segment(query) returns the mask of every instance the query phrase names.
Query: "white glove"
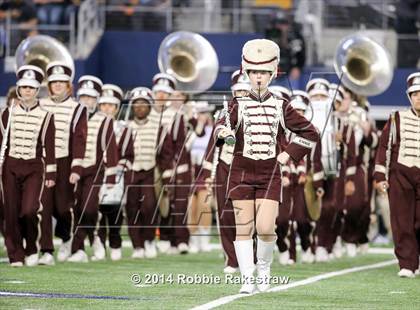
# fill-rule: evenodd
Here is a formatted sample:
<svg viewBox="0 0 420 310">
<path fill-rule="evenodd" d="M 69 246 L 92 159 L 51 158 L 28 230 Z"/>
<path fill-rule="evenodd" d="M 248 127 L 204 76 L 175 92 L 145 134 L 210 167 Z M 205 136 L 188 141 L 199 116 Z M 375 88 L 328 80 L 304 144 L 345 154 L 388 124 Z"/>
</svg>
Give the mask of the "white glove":
<svg viewBox="0 0 420 310">
<path fill-rule="evenodd" d="M 228 129 L 225 127 L 221 129 L 220 129 L 217 135 L 219 139 L 224 139 L 229 136 L 235 136 L 233 131 Z"/>
<path fill-rule="evenodd" d="M 285 165 L 288 161 L 290 157 L 290 156 L 287 152 L 283 152 L 281 153 L 277 156 L 277 160 L 280 164 Z"/>
</svg>

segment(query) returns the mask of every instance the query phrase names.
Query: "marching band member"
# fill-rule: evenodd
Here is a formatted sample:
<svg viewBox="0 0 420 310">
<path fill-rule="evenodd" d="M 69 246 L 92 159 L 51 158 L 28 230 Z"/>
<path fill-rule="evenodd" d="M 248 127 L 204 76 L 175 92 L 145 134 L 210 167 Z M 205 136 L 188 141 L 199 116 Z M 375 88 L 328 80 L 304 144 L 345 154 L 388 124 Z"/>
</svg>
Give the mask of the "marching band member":
<svg viewBox="0 0 420 310">
<path fill-rule="evenodd" d="M 290 244 L 289 239 L 291 235 L 292 226 L 291 225 L 290 219 L 292 208 L 292 195 L 291 176 L 291 169 L 293 164 L 293 160 L 289 160 L 282 168 L 282 181 L 283 187 L 282 198 L 282 202 L 279 206 L 279 211 L 276 220 L 276 230 L 277 239 L 276 241 L 279 252 L 279 263 L 282 265 L 290 265 L 294 263 L 294 261 L 290 259 Z M 276 85 L 272 86 L 269 86 L 269 91 L 279 98 L 289 102 L 292 94 L 290 90 L 283 86 Z M 286 147 L 290 139 L 290 134 L 288 134 L 284 147 Z"/>
<path fill-rule="evenodd" d="M 197 187 L 212 187 L 213 192 L 213 196 L 216 200 L 217 208 L 217 220 L 220 238 L 225 258 L 225 264 L 224 273 L 234 273 L 238 271 L 238 264 L 235 252 L 234 243 L 236 235 L 235 218 L 231 199 L 226 199 L 227 189 L 224 185 L 228 178 L 231 162 L 232 164 L 234 145 L 225 144 L 220 148 L 215 146 L 214 133 L 214 127 L 211 138 L 208 144 L 200 173 L 197 177 L 196 181 Z M 249 78 L 238 70 L 231 75 L 231 85 L 232 97 L 247 97 L 251 88 Z"/>
<path fill-rule="evenodd" d="M 162 137 L 165 137 L 165 133 L 169 131 L 175 116 L 176 110 L 178 109 L 171 109 L 171 102 L 168 98 L 172 95 L 176 88 L 177 83 L 175 78 L 171 75 L 166 73 L 158 73 L 153 78 L 153 85 L 152 89 L 153 95 L 153 104 L 150 112 L 148 116 L 148 120 L 155 123 L 158 128 L 163 128 Z M 170 239 L 172 234 L 171 228 L 169 226 L 170 217 L 166 215 L 166 207 L 162 203 L 160 206 L 160 216 L 159 229 L 160 239 L 157 245 L 160 252 L 165 253 L 169 252 L 171 249 Z M 155 185 L 156 196 L 159 196 L 162 191 L 162 178 L 158 168 L 155 171 Z M 162 143 L 160 140 L 158 146 Z"/>
<path fill-rule="evenodd" d="M 152 91 L 144 87 L 136 87 L 130 93 L 130 104 L 134 114 L 134 119 L 129 123 L 129 127 L 132 131 L 134 150 L 134 158 L 131 170 L 126 178 L 127 188 L 127 192 L 126 213 L 127 217 L 128 231 L 133 247 L 132 258 L 153 258 L 157 256 L 156 244 L 154 240 L 157 221 L 156 209 L 157 199 L 154 187 L 155 185 L 154 172 L 157 165 L 157 151 L 159 139 L 159 124 L 149 117 L 155 103 L 154 102 Z"/>
<path fill-rule="evenodd" d="M 38 246 L 41 216 L 39 212 L 41 208 L 41 197 L 44 186 L 51 189 L 55 184 L 57 168 L 55 158 L 55 138 L 54 115 L 40 106 L 37 96 L 39 89 L 44 77 L 43 71 L 36 66 L 26 65 L 17 69 L 17 99 L 12 105 L 1 112 L 0 134 L 1 152 L 1 166 L 5 224 L 6 246 L 9 259 L 11 266 L 18 267 L 23 266 L 23 261 L 28 266 L 34 266 L 38 264 Z"/>
<path fill-rule="evenodd" d="M 313 110 L 313 114 L 312 121 L 322 134 L 323 131 L 321 148 L 322 158 L 325 176 L 324 183 L 324 188 L 325 192 L 322 198 L 322 212 L 316 226 L 317 247 L 315 255 L 317 262 L 324 262 L 333 257 L 333 249 L 341 230 L 342 213 L 345 207 L 345 197 L 350 196 L 354 191 L 354 185 L 352 178 L 355 173 L 355 149 L 354 134 L 347 120 L 349 106 L 342 102 L 344 92 L 340 86 L 334 94 L 334 103 L 331 102 L 329 90 L 330 86 L 328 80 L 316 78 L 308 82 L 307 89 Z M 334 104 L 336 113 L 330 115 L 331 119 L 326 123 L 327 117 L 330 110 L 330 104 Z"/>
<path fill-rule="evenodd" d="M 188 218 L 190 235 L 189 244 L 189 253 L 196 253 L 200 251 L 206 252 L 210 251 L 210 241 L 212 218 L 211 199 L 209 199 L 208 188 L 205 186 L 195 186 L 191 197 Z M 207 164 L 204 160 L 206 149 L 209 143 L 214 128 L 211 113 L 214 110 L 215 106 L 210 104 L 206 101 L 201 101 L 197 102 L 194 102 L 194 110 L 197 115 L 197 122 L 204 125 L 204 135 L 201 137 L 195 137 L 191 146 L 191 161 L 194 168 L 194 180 L 197 180 L 202 172 L 203 166 Z M 207 168 L 212 168 L 207 165 Z"/>
<path fill-rule="evenodd" d="M 98 78 L 90 76 L 82 76 L 79 80 L 78 98 L 80 102 L 86 106 L 88 111 L 88 123 L 86 147 L 84 156 L 81 165 L 83 169 L 75 191 L 76 198 L 75 209 L 76 227 L 72 243 L 72 254 L 68 259 L 69 262 L 88 262 L 88 258 L 84 248 L 84 241 L 87 235 L 95 235 L 98 217 L 99 191 L 105 175 L 106 177 L 106 184 L 114 184 L 118 157 L 117 149 L 113 127 L 113 120 L 102 112 L 97 110 L 97 104 L 102 84 Z M 94 254 L 94 259 L 102 259 L 105 255 L 105 251 L 102 245 L 98 244 Z"/>
<path fill-rule="evenodd" d="M 52 62 L 47 67 L 47 74 L 49 97 L 41 99 L 40 103 L 43 108 L 54 114 L 56 132 L 55 137 L 55 143 L 57 163 L 57 175 L 56 186 L 43 192 L 42 201 L 43 206 L 41 227 L 42 231 L 41 240 L 41 250 L 43 254 L 40 259 L 40 264 L 47 265 L 54 265 L 54 258 L 52 254 L 54 250 L 52 226 L 52 216 L 56 216 L 57 222 L 55 234 L 62 239 L 62 243 L 58 251 L 57 260 L 61 262 L 66 260 L 71 254 L 72 231 L 74 222 L 73 213 L 73 208 L 75 200 L 74 193 L 74 188 L 80 177 L 82 169 L 81 162 L 84 153 L 87 136 L 87 109 L 72 98 L 72 69 L 66 64 L 59 62 Z"/>
<path fill-rule="evenodd" d="M 188 214 L 189 199 L 193 179 L 191 157 L 190 150 L 192 143 L 196 137 L 203 137 L 205 124 L 195 117 L 190 118 L 187 113 L 185 102 L 176 112 L 175 117 L 172 124 L 166 133 L 165 129 L 162 133 L 163 142 L 160 152 L 160 167 L 162 170 L 162 181 L 165 186 L 170 196 L 171 208 L 170 207 L 169 217 L 172 224 L 170 230 L 172 233 L 170 239 L 171 249 L 170 253 L 178 253 L 185 254 L 189 251 L 188 241 L 189 243 Z M 207 227 L 203 232 L 205 238 L 209 238 L 210 231 Z M 179 101 L 171 95 L 171 101 Z M 179 92 L 174 92 L 174 95 Z"/>
<path fill-rule="evenodd" d="M 296 165 L 292 161 L 291 166 L 292 205 L 291 215 L 290 219 L 291 223 L 291 228 L 290 246 L 289 250 L 291 259 L 296 261 L 296 242 L 294 240 L 297 234 L 300 238 L 302 251 L 301 263 L 313 263 L 315 259 L 311 247 L 313 243 L 313 228 L 312 221 L 309 215 L 305 200 L 305 185 L 308 181 L 309 174 L 312 174 L 312 185 L 318 197 L 322 198 L 324 192 L 323 187 L 323 180 L 324 174 L 321 159 L 321 146 L 319 142 L 311 154 L 306 156 Z M 299 114 L 304 115 L 310 103 L 309 95 L 303 91 L 295 90 L 290 102 L 292 106 Z"/>
<path fill-rule="evenodd" d="M 418 140 L 420 133 L 420 71 L 410 75 L 407 79 L 407 95 L 411 105 L 410 109 L 393 113 L 383 129 L 376 158 L 375 172 L 374 176 L 377 190 L 385 196 L 388 192 L 391 215 L 391 225 L 395 246 L 394 250 L 399 262 L 400 270 L 397 274 L 401 277 L 414 278 L 415 274 L 419 267 L 420 221 L 420 206 L 419 202 L 420 192 L 420 147 Z"/>
<path fill-rule="evenodd" d="M 106 184 L 102 184 L 100 195 L 100 212 L 101 216 L 100 223 L 100 227 L 98 230 L 98 236 L 105 247 L 107 235 L 107 229 L 109 236 L 110 256 L 111 260 L 116 261 L 121 259 L 122 255 L 121 247 L 122 241 L 120 233 L 121 227 L 123 220 L 123 213 L 121 208 L 123 201 L 123 195 L 125 191 L 124 175 L 128 175 L 132 165 L 134 154 L 132 134 L 132 130 L 127 126 L 125 122 L 116 120 L 123 96 L 123 92 L 120 87 L 112 84 L 105 84 L 102 88 L 102 94 L 99 100 L 99 108 L 101 112 L 114 119 L 114 132 L 118 148 L 118 163 L 117 170 L 116 185 L 109 190 Z M 94 242 L 98 242 L 96 237 Z"/>
<path fill-rule="evenodd" d="M 285 87 L 277 85 L 276 85 L 268 87 L 270 92 L 271 92 L 278 97 L 288 101 L 290 101 L 291 95 L 292 97 L 292 92 L 288 89 Z"/>
<path fill-rule="evenodd" d="M 228 183 L 228 196 L 232 201 L 235 209 L 236 233 L 235 250 L 243 280 L 242 293 L 250 293 L 254 292 L 256 282 L 260 291 L 265 291 L 269 288 L 270 270 L 275 242 L 275 221 L 278 211 L 278 205 L 281 200 L 281 167 L 286 164 L 290 157 L 297 162 L 313 149 L 319 137 L 314 127 L 303 117 L 298 114 L 286 101 L 274 98 L 267 88 L 272 79 L 276 76 L 279 57 L 279 48 L 273 41 L 262 39 L 250 40 L 244 45 L 242 55 L 242 68 L 249 77 L 252 89 L 248 98 L 233 98 L 229 115 L 218 122 L 219 126 L 215 131 L 219 143 L 223 143 L 225 138 L 230 144 L 234 135 L 236 139 L 233 161 L 231 166 Z M 257 279 L 254 283 L 253 229 L 254 217 L 256 221 L 257 240 Z M 281 147 L 284 142 L 286 129 L 302 135 L 295 137 L 285 149 Z M 235 130 L 229 128 L 230 123 Z"/>
<path fill-rule="evenodd" d="M 345 88 L 343 101 L 349 101 L 351 106 L 350 110 L 349 121 L 352 126 L 355 133 L 356 161 L 354 180 L 356 195 L 351 195 L 347 197 L 343 221 L 343 226 L 341 236 L 342 240 L 346 243 L 346 247 L 348 256 L 353 257 L 357 254 L 357 246 L 360 246 L 361 252 L 366 252 L 368 246 L 367 231 L 369 227 L 370 219 L 370 207 L 368 197 L 368 163 L 365 157 L 369 155 L 370 150 L 375 140 L 375 135 L 369 122 L 366 111 L 360 105 L 362 103 L 360 98 L 350 90 Z M 359 244 L 362 240 L 363 244 Z"/>
<path fill-rule="evenodd" d="M 168 130 L 173 121 L 176 110 L 174 109 L 170 109 L 171 102 L 169 100 L 176 88 L 177 83 L 175 78 L 169 74 L 165 73 L 157 73 L 153 78 L 153 85 L 152 89 L 154 101 L 152 108 L 148 117 L 152 121 L 158 123 L 159 128 L 164 126 Z"/>
</svg>

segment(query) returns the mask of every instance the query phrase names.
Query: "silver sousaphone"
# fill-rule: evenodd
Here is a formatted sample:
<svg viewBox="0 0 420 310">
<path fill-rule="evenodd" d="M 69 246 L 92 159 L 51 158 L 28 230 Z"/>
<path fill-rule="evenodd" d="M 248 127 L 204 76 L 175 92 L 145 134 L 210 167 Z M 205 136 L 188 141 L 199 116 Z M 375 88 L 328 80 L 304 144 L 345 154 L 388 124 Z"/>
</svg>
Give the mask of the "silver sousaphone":
<svg viewBox="0 0 420 310">
<path fill-rule="evenodd" d="M 16 69 L 24 65 L 34 65 L 40 67 L 46 74 L 46 69 L 49 63 L 55 61 L 59 61 L 64 63 L 72 69 L 73 74 L 72 79 L 74 76 L 74 61 L 68 49 L 60 42 L 54 38 L 46 35 L 35 35 L 27 38 L 20 43 L 15 54 L 15 63 Z"/>
<path fill-rule="evenodd" d="M 179 31 L 170 34 L 163 40 L 160 46 L 158 54 L 158 64 L 160 71 L 173 75 L 178 82 L 177 89 L 191 93 L 200 93 L 205 91 L 213 85 L 217 77 L 219 68 L 219 64 L 217 55 L 212 45 L 202 36 L 196 33 L 185 31 Z"/>
<path fill-rule="evenodd" d="M 170 34 L 163 39 L 158 52 L 158 64 L 160 71 L 170 74 L 176 78 L 177 82 L 177 89 L 189 93 L 201 93 L 209 89 L 215 83 L 218 73 L 219 67 L 219 63 L 217 55 L 212 45 L 202 36 L 196 33 L 185 31 L 179 31 Z M 161 177 L 159 172 L 156 168 L 155 173 L 155 191 L 159 201 L 160 212 L 163 217 L 167 217 L 169 213 L 170 203 L 165 191 L 162 191 Z"/>
<path fill-rule="evenodd" d="M 384 46 L 367 36 L 358 33 L 343 38 L 339 43 L 335 54 L 334 65 L 336 73 L 341 79 L 342 84 L 351 90 L 356 94 L 367 97 L 377 95 L 383 92 L 390 86 L 393 76 L 393 65 L 389 53 Z M 307 182 L 307 186 L 305 186 L 305 198 L 309 214 L 313 220 L 317 220 L 321 212 L 321 202 L 316 195 L 311 182 Z M 355 125 L 367 119 L 366 111 L 361 107 L 352 107 L 349 117 L 350 122 Z M 324 121 L 335 124 L 331 118 Z M 329 113 L 330 118 L 333 113 Z"/>
</svg>

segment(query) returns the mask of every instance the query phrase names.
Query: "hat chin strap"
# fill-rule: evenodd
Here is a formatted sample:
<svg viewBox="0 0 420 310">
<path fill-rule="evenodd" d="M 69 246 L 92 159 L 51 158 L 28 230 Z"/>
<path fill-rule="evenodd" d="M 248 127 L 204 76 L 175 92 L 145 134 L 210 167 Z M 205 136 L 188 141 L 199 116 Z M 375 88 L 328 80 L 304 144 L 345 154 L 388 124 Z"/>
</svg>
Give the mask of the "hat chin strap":
<svg viewBox="0 0 420 310">
<path fill-rule="evenodd" d="M 406 94 L 411 105 L 412 109 L 417 116 L 420 117 L 420 113 L 418 112 L 417 111 L 414 106 L 414 104 L 410 96 L 410 94 L 407 90 L 406 93 Z"/>
<path fill-rule="evenodd" d="M 56 95 L 52 95 L 51 98 L 54 102 L 61 102 L 68 97 L 68 91 L 66 91 L 61 94 Z"/>
<path fill-rule="evenodd" d="M 16 88 L 16 94 L 19 100 L 20 101 L 26 106 L 31 106 L 31 102 L 29 100 L 25 100 L 21 95 L 19 91 L 20 86 Z M 38 87 L 34 96 L 33 95 L 32 103 L 35 103 L 40 90 L 40 88 Z"/>
</svg>

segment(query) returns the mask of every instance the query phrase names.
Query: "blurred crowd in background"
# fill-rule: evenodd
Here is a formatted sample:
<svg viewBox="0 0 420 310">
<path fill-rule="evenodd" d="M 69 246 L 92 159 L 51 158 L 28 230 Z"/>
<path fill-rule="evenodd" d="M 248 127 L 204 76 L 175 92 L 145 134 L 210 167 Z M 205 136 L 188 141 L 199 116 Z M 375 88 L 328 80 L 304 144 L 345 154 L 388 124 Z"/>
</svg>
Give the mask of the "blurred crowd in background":
<svg viewBox="0 0 420 310">
<path fill-rule="evenodd" d="M 206 15 L 210 17 L 210 28 L 200 29 L 199 32 L 252 32 L 265 34 L 266 37 L 276 41 L 285 53 L 281 66 L 284 71 L 290 72 L 292 79 L 298 75 L 305 62 L 305 42 L 301 27 L 301 21 L 295 19 L 296 9 L 303 0 L 220 0 L 215 1 L 203 0 L 96 0 L 104 8 L 105 30 L 142 31 L 167 31 L 196 29 L 191 14 L 200 15 L 200 23 Z M 334 28 L 347 27 L 371 29 L 375 28 L 392 29 L 398 34 L 398 67 L 412 67 L 417 65 L 419 43 L 418 36 L 420 25 L 420 0 L 345 0 L 315 0 L 306 2 L 310 6 L 322 1 L 324 5 L 322 23 L 326 26 Z M 47 33 L 65 42 L 67 36 L 59 29 L 72 23 L 77 27 L 77 11 L 84 0 L 0 0 L 0 51 L 5 45 L 7 34 L 5 30 L 7 22 L 22 26 L 9 40 L 19 42 L 27 36 L 39 33 Z M 220 18 L 215 18 L 213 14 L 217 2 Z M 59 30 L 47 30 L 48 25 L 55 27 Z M 243 19 L 249 20 L 245 27 Z"/>
</svg>

